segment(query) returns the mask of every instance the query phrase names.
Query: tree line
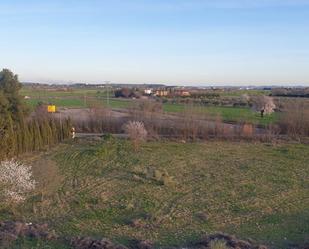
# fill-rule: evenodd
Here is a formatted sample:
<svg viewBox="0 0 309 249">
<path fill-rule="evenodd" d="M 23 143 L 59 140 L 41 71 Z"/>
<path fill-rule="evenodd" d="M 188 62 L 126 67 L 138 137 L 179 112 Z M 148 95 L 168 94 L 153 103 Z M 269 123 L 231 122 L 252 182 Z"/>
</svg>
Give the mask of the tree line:
<svg viewBox="0 0 309 249">
<path fill-rule="evenodd" d="M 8 69 L 3 69 L 0 73 L 0 160 L 13 157 L 22 153 L 36 151 L 48 146 L 50 146 L 70 137 L 71 124 L 69 119 L 61 121 L 48 115 L 41 116 L 35 115 L 31 115 L 29 110 L 24 102 L 23 98 L 19 93 L 22 86 L 18 79 L 18 76 L 14 74 Z"/>
<path fill-rule="evenodd" d="M 284 97 L 298 97 L 309 98 L 309 89 L 308 87 L 306 88 L 276 88 L 272 89 L 271 95 L 273 96 Z"/>
</svg>

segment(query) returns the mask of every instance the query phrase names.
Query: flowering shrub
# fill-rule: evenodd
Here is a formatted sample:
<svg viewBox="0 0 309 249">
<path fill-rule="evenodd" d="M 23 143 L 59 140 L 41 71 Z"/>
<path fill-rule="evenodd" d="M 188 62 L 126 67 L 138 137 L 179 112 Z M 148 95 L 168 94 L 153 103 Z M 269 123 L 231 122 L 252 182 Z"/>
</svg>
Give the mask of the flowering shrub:
<svg viewBox="0 0 309 249">
<path fill-rule="evenodd" d="M 7 198 L 14 202 L 20 202 L 25 200 L 26 194 L 35 188 L 35 182 L 32 177 L 31 167 L 23 164 L 13 159 L 12 160 L 8 160 L 0 162 L 0 183 L 4 190 L 3 192 L 6 198 Z"/>
<path fill-rule="evenodd" d="M 133 144 L 136 150 L 141 142 L 146 140 L 147 136 L 147 131 L 145 128 L 143 123 L 138 121 L 130 121 L 124 125 L 124 130 L 126 134 L 128 134 L 129 137 L 133 143 Z"/>
<path fill-rule="evenodd" d="M 276 106 L 274 103 L 274 102 L 273 98 L 266 96 L 253 96 L 252 98 L 251 96 L 252 107 L 254 111 L 258 111 L 259 112 L 263 109 L 265 114 L 270 114 L 274 112 L 276 108 Z"/>
</svg>

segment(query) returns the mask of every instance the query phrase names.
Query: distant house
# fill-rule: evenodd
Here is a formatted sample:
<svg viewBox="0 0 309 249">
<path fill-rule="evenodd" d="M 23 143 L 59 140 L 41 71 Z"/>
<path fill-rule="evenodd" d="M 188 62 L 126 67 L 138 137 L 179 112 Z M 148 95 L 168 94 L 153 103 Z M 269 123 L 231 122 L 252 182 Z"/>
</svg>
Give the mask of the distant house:
<svg viewBox="0 0 309 249">
<path fill-rule="evenodd" d="M 182 96 L 189 97 L 191 95 L 189 91 L 183 91 L 182 94 Z"/>
<path fill-rule="evenodd" d="M 151 90 L 153 89 L 145 89 L 144 92 L 145 95 L 151 95 L 153 91 Z"/>
<path fill-rule="evenodd" d="M 160 90 L 156 90 L 155 93 L 155 95 L 159 97 L 163 97 L 168 96 L 169 92 L 166 90 L 158 89 Z"/>
<path fill-rule="evenodd" d="M 174 96 L 187 97 L 191 96 L 190 92 L 186 90 L 175 90 L 173 93 Z"/>
</svg>

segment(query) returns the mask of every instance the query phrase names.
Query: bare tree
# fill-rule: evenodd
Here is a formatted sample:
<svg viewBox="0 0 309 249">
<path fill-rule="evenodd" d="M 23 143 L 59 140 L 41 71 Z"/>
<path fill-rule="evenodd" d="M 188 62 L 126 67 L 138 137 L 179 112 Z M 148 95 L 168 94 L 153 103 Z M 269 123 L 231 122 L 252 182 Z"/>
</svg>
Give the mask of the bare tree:
<svg viewBox="0 0 309 249">
<path fill-rule="evenodd" d="M 307 102 L 303 100 L 289 100 L 291 101 L 287 101 L 283 104 L 283 108 L 279 121 L 279 126 L 282 132 L 289 135 L 290 136 L 295 138 L 299 138 L 309 136 L 309 107 L 308 102 Z"/>
<path fill-rule="evenodd" d="M 141 142 L 145 141 L 147 137 L 147 131 L 145 128 L 143 123 L 138 121 L 129 121 L 124 125 L 124 129 L 125 133 L 129 135 L 129 137 L 133 144 L 135 150 L 137 150 L 139 147 Z"/>
</svg>

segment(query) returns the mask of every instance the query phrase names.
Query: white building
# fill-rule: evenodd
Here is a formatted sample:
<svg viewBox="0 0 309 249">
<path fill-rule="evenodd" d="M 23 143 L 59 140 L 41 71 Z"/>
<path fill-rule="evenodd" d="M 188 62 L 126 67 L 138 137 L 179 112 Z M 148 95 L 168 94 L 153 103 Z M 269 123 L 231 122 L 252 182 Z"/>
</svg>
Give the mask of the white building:
<svg viewBox="0 0 309 249">
<path fill-rule="evenodd" d="M 151 90 L 153 89 L 145 89 L 144 92 L 144 94 L 151 95 L 153 91 Z"/>
</svg>

